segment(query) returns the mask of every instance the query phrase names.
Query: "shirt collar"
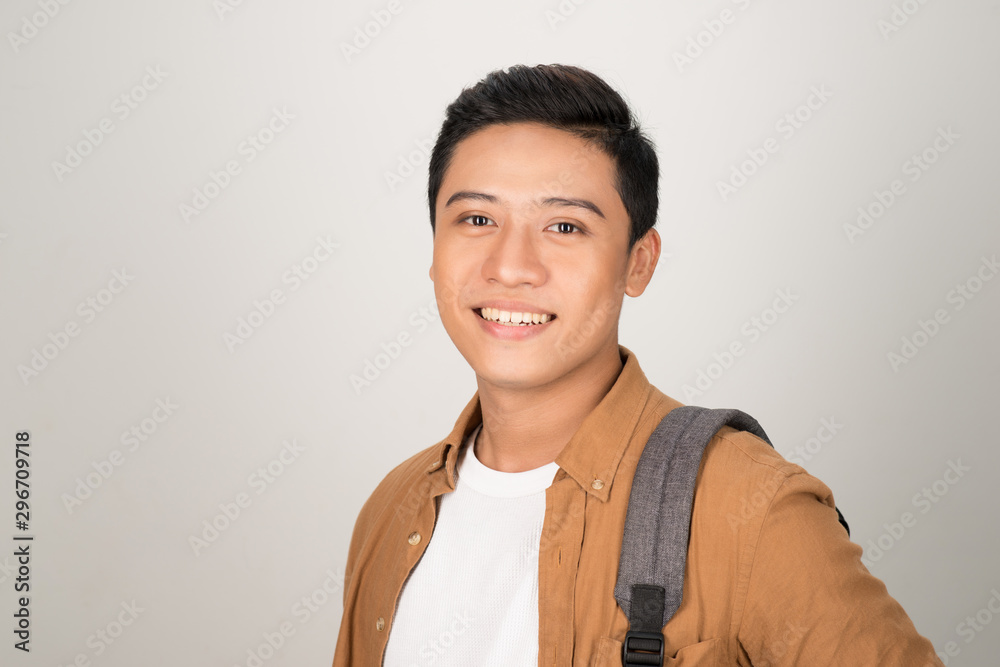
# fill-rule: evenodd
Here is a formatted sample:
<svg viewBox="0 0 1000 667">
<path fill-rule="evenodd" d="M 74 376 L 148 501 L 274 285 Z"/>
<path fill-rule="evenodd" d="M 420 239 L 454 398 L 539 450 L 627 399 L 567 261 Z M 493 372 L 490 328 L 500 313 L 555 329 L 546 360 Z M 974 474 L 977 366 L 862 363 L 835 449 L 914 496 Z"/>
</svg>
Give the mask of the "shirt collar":
<svg viewBox="0 0 1000 667">
<path fill-rule="evenodd" d="M 607 501 L 620 460 L 633 435 L 652 388 L 633 353 L 619 344 L 619 353 L 624 365 L 613 386 L 590 414 L 586 417 L 578 430 L 554 461 L 588 493 L 603 501 Z M 466 438 L 482 421 L 481 407 L 477 391 L 460 414 L 451 433 L 435 446 L 437 453 L 432 464 L 425 470 L 428 474 L 445 467 L 449 488 L 455 489 L 455 470 L 459 451 Z"/>
</svg>

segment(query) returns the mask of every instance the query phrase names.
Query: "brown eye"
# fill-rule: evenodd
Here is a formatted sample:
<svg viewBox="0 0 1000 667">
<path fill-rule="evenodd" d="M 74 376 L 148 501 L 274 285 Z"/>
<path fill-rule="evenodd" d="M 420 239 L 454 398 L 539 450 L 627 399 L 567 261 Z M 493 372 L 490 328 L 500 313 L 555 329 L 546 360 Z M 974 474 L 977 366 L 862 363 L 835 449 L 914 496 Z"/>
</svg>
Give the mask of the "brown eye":
<svg viewBox="0 0 1000 667">
<path fill-rule="evenodd" d="M 484 226 L 490 222 L 490 219 L 485 216 L 479 215 L 473 215 L 466 218 L 465 220 L 471 221 L 472 226 Z"/>
<path fill-rule="evenodd" d="M 560 222 L 555 224 L 551 226 L 558 228 L 557 231 L 561 234 L 569 234 L 573 232 L 573 230 L 577 230 L 580 228 L 568 222 Z"/>
</svg>

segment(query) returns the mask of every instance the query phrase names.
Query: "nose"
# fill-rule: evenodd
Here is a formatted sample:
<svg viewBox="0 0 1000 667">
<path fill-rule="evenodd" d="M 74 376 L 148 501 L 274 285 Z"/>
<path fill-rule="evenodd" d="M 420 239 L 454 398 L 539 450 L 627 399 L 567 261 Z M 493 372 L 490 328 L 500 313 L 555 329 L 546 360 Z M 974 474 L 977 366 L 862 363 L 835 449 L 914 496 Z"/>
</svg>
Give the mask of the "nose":
<svg viewBox="0 0 1000 667">
<path fill-rule="evenodd" d="M 539 286 L 546 281 L 546 273 L 539 250 L 538 244 L 541 239 L 535 238 L 535 231 L 526 225 L 515 225 L 507 224 L 495 235 L 490 250 L 482 269 L 483 278 L 488 281 L 495 281 L 506 287 L 513 288 L 523 285 Z"/>
</svg>

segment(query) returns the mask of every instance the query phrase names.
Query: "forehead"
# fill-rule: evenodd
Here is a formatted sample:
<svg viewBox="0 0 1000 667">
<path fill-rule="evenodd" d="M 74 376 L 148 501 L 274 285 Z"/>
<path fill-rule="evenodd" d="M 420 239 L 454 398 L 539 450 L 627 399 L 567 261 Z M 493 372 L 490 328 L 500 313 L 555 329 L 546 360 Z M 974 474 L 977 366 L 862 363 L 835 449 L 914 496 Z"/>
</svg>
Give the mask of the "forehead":
<svg viewBox="0 0 1000 667">
<path fill-rule="evenodd" d="M 478 131 L 458 143 L 439 192 L 437 204 L 442 207 L 454 191 L 489 188 L 509 199 L 533 199 L 539 196 L 585 196 L 603 200 L 608 207 L 614 209 L 615 204 L 625 213 L 615 186 L 615 166 L 612 158 L 594 144 L 567 131 L 533 123 L 520 123 L 508 125 L 493 125 Z"/>
</svg>

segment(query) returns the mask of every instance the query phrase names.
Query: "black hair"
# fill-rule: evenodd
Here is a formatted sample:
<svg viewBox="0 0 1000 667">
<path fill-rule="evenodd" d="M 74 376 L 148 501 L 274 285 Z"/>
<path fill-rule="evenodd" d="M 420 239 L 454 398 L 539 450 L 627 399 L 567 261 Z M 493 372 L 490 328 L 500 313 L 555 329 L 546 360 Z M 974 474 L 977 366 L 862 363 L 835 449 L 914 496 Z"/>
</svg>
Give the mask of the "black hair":
<svg viewBox="0 0 1000 667">
<path fill-rule="evenodd" d="M 554 64 L 533 66 L 517 65 L 491 72 L 471 88 L 466 88 L 447 108 L 445 118 L 430 157 L 428 187 L 428 201 L 432 231 L 435 226 L 435 203 L 446 172 L 451 162 L 457 145 L 474 133 L 493 125 L 533 122 L 570 132 L 594 145 L 612 159 L 616 167 L 616 188 L 630 219 L 629 251 L 654 225 L 657 217 L 659 168 L 654 144 L 642 131 L 634 115 L 621 95 L 599 76 L 579 67 Z"/>
</svg>

